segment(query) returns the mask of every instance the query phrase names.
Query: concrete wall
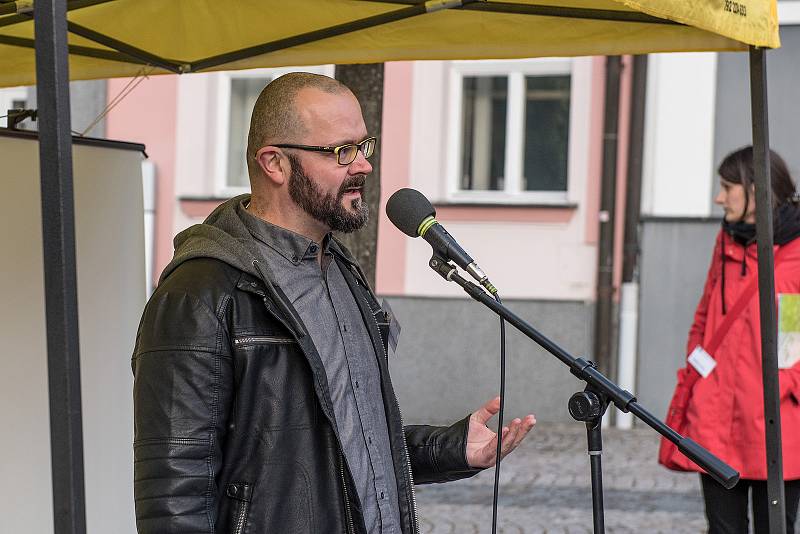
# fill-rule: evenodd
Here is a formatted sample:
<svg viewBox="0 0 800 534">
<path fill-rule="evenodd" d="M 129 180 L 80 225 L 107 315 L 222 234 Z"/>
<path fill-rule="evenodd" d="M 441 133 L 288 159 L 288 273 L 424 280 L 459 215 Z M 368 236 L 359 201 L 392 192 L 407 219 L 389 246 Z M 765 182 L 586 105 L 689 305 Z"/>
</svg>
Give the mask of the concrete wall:
<svg viewBox="0 0 800 534">
<path fill-rule="evenodd" d="M 449 423 L 462 418 L 499 392 L 499 321 L 493 313 L 478 302 L 464 299 L 390 297 L 389 302 L 402 327 L 397 354 L 390 355 L 390 366 L 394 384 L 406 423 Z M 572 394 L 584 388 L 569 372 L 568 368 L 507 324 L 507 395 L 507 419 L 533 412 L 539 421 L 572 421 L 567 411 L 567 401 Z M 590 303 L 517 300 L 507 300 L 506 304 L 538 330 L 574 356 L 584 356 L 590 350 L 593 308 Z"/>
<path fill-rule="evenodd" d="M 771 147 L 785 159 L 795 180 L 800 176 L 800 136 L 797 132 L 800 124 L 800 108 L 797 104 L 798 86 L 800 82 L 800 62 L 797 57 L 800 52 L 800 26 L 782 26 L 781 31 L 782 48 L 767 53 L 770 141 Z M 752 142 L 748 54 L 720 53 L 718 62 L 716 115 L 715 122 L 714 159 L 717 165 L 729 152 Z M 715 178 L 713 191 L 718 191 L 719 185 Z M 714 211 L 720 213 L 715 206 Z"/>
<path fill-rule="evenodd" d="M 107 96 L 107 80 L 90 80 L 88 81 L 78 81 L 70 83 L 70 103 L 71 125 L 72 130 L 79 133 L 85 132 L 105 108 Z M 90 137 L 104 138 L 106 135 L 105 118 L 102 118 L 84 134 Z M 36 87 L 27 87 L 26 108 L 31 109 L 36 109 Z M 37 129 L 36 124 L 27 119 L 20 125 L 25 129 Z"/>
<path fill-rule="evenodd" d="M 642 405 L 660 418 L 664 417 L 675 385 L 677 369 L 685 365 L 687 337 L 697 303 L 700 297 L 709 265 L 715 237 L 719 229 L 719 219 L 645 218 L 642 223 L 641 241 L 640 316 L 638 347 L 639 361 L 635 394 Z"/>
<path fill-rule="evenodd" d="M 96 124 L 92 124 L 105 109 L 107 97 L 107 80 L 74 81 L 70 85 L 71 99 L 71 110 L 73 129 L 88 136 L 102 138 L 106 137 L 105 118 L 100 119 Z"/>
</svg>

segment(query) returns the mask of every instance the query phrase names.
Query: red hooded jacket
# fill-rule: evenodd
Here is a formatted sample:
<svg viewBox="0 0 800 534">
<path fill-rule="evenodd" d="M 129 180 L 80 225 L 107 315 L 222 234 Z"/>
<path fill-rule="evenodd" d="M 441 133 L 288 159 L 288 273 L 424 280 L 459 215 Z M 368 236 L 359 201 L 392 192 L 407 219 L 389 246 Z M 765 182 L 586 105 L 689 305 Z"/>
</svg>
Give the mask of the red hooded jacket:
<svg viewBox="0 0 800 534">
<path fill-rule="evenodd" d="M 763 480 L 767 479 L 759 306 L 757 293 L 733 324 L 713 356 L 717 363 L 711 374 L 695 383 L 687 412 L 687 435 L 711 451 L 741 473 L 741 478 Z M 717 239 L 703 294 L 698 305 L 687 343 L 687 355 L 698 345 L 707 345 L 723 320 L 723 287 L 726 310 L 730 310 L 757 271 L 757 248 L 756 243 L 743 247 L 721 231 Z M 783 464 L 784 480 L 800 479 L 800 362 L 789 369 L 779 369 Z M 784 245 L 781 260 L 776 266 L 775 277 L 776 293 L 800 293 L 800 237 Z M 681 455 L 677 455 L 688 470 L 700 471 L 699 467 Z M 721 275 L 724 264 L 724 281 Z"/>
</svg>

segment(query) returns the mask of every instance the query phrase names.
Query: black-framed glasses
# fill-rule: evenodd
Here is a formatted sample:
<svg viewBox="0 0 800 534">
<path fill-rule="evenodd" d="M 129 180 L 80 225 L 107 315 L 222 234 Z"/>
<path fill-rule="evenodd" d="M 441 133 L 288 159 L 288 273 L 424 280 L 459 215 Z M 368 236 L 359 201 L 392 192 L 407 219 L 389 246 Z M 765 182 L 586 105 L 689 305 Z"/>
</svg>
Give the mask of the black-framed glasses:
<svg viewBox="0 0 800 534">
<path fill-rule="evenodd" d="M 370 158 L 374 151 L 378 137 L 369 137 L 358 143 L 350 143 L 337 146 L 320 146 L 293 144 L 274 144 L 270 146 L 281 148 L 289 148 L 319 152 L 328 152 L 336 155 L 338 164 L 344 166 L 349 165 L 356 159 L 359 149 L 366 158 Z"/>
</svg>

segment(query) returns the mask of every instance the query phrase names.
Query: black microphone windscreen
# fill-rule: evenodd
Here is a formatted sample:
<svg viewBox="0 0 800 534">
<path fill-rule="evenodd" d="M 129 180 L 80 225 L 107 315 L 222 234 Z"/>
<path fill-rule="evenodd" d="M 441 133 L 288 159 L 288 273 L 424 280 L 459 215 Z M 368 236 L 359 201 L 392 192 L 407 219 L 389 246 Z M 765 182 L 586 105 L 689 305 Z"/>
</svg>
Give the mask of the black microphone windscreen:
<svg viewBox="0 0 800 534">
<path fill-rule="evenodd" d="M 386 213 L 391 222 L 400 230 L 411 237 L 419 237 L 418 229 L 421 222 L 429 216 L 435 216 L 436 212 L 430 202 L 423 194 L 416 190 L 408 188 L 404 188 L 397 191 L 388 199 L 386 207 Z"/>
</svg>

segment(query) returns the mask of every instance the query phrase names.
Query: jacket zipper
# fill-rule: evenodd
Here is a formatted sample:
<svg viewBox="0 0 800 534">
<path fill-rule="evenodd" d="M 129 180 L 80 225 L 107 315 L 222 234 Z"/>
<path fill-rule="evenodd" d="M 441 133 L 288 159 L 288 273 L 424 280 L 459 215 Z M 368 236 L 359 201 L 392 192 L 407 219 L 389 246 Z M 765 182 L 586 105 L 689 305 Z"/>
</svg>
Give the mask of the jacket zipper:
<svg viewBox="0 0 800 534">
<path fill-rule="evenodd" d="M 244 345 L 260 343 L 279 343 L 288 344 L 295 343 L 294 339 L 288 337 L 278 336 L 265 336 L 248 336 L 236 338 L 234 340 L 234 345 Z"/>
<path fill-rule="evenodd" d="M 157 444 L 167 443 L 168 444 L 197 445 L 208 445 L 208 440 L 196 438 L 181 438 L 175 437 L 173 438 L 149 438 L 138 440 L 134 442 L 134 446 L 147 445 L 152 443 Z"/>
<path fill-rule="evenodd" d="M 355 534 L 355 530 L 351 512 L 349 499 L 345 475 L 344 468 L 344 457 L 342 452 L 340 450 L 340 473 L 343 489 L 345 503 L 346 530 L 344 534 Z"/>
<path fill-rule="evenodd" d="M 249 503 L 248 501 L 243 501 L 242 500 L 233 534 L 242 534 L 244 527 L 248 509 Z"/>
<path fill-rule="evenodd" d="M 411 497 L 411 512 L 413 520 L 414 533 L 416 534 L 420 532 L 414 486 L 413 475 L 410 463 L 410 458 L 404 432 L 402 434 L 402 439 L 407 467 L 407 472 Z M 395 404 L 400 418 L 401 428 L 404 428 L 403 415 L 396 397 L 395 400 Z"/>
<path fill-rule="evenodd" d="M 404 432 L 401 431 L 401 434 L 407 467 L 407 471 L 411 500 L 411 513 L 413 521 L 413 533 L 418 534 L 420 530 L 418 517 L 413 479 L 413 475 L 410 463 L 410 457 Z M 382 334 L 380 332 L 380 328 L 375 318 L 374 313 L 370 313 L 373 322 L 379 337 L 381 352 L 388 366 L 388 356 L 384 347 Z M 404 426 L 402 412 L 399 403 L 395 395 L 394 402 L 400 418 L 401 430 Z M 372 311 L 372 307 L 366 302 L 368 309 Z"/>
<path fill-rule="evenodd" d="M 251 486 L 246 483 L 235 483 L 228 485 L 226 492 L 229 498 L 233 499 L 236 504 L 236 514 L 234 518 L 232 534 L 243 534 L 247 520 L 251 497 Z"/>
</svg>

